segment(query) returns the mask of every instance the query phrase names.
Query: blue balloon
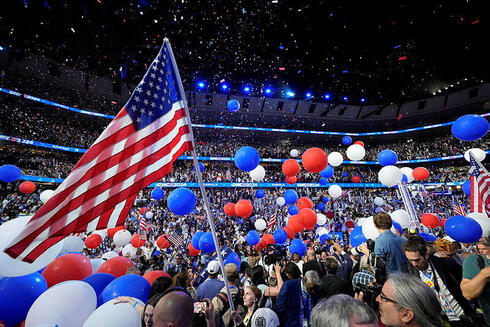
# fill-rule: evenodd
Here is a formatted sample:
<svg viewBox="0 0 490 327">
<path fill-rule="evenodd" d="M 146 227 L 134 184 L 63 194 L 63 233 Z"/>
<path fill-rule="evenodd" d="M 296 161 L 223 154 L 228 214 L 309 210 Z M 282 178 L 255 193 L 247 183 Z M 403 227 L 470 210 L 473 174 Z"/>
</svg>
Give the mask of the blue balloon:
<svg viewBox="0 0 490 327">
<path fill-rule="evenodd" d="M 330 201 L 328 197 L 324 196 L 326 197 L 323 197 L 323 201 L 326 203 L 328 203 Z"/>
<path fill-rule="evenodd" d="M 395 165 L 398 160 L 397 154 L 394 151 L 390 150 L 383 150 L 378 154 L 377 159 L 378 161 L 382 166 Z"/>
<path fill-rule="evenodd" d="M 321 176 L 328 179 L 329 178 L 333 176 L 334 172 L 334 170 L 332 166 L 331 165 L 327 165 L 327 167 L 323 170 L 320 173 Z"/>
<path fill-rule="evenodd" d="M 177 188 L 168 195 L 167 202 L 168 207 L 175 215 L 186 215 L 192 212 L 195 208 L 197 199 L 195 195 L 192 191 L 187 188 Z"/>
<path fill-rule="evenodd" d="M 7 182 L 13 182 L 17 180 L 22 176 L 22 172 L 21 171 L 18 167 L 13 165 L 8 164 L 0 167 L 0 181 Z"/>
<path fill-rule="evenodd" d="M 343 171 L 342 174 L 343 177 L 347 177 L 348 173 L 347 175 L 347 172 Z"/>
<path fill-rule="evenodd" d="M 464 216 L 451 216 L 446 222 L 444 227 L 447 234 L 449 236 L 456 241 L 462 243 L 473 243 L 478 241 L 481 237 L 483 232 L 481 227 L 479 223 L 472 218 L 468 218 Z"/>
<path fill-rule="evenodd" d="M 205 253 L 210 253 L 214 252 L 216 248 L 215 247 L 214 241 L 211 232 L 206 232 L 200 237 L 199 242 L 199 250 Z"/>
<path fill-rule="evenodd" d="M 262 198 L 266 195 L 265 194 L 264 190 L 260 189 L 259 189 L 257 190 L 256 190 L 255 194 L 258 199 Z"/>
<path fill-rule="evenodd" d="M 47 290 L 47 283 L 43 276 L 40 273 L 36 272 L 28 275 L 17 277 L 6 277 L 0 278 L 0 297 L 3 301 L 0 305 L 0 319 L 8 326 L 13 326 L 18 324 L 25 319 L 30 308 L 35 301 L 43 292 Z"/>
<path fill-rule="evenodd" d="M 383 212 L 384 210 L 384 209 L 380 207 L 376 207 L 375 212 L 376 213 Z"/>
<path fill-rule="evenodd" d="M 237 253 L 236 253 L 232 251 L 224 261 L 224 263 L 225 265 L 229 263 L 234 263 L 237 267 L 239 270 L 240 268 L 241 261 L 240 258 Z"/>
<path fill-rule="evenodd" d="M 298 239 L 293 239 L 290 244 L 289 249 L 289 250 L 291 253 L 292 254 L 297 253 L 301 256 L 304 256 L 305 253 L 307 248 L 305 243 L 302 240 Z"/>
<path fill-rule="evenodd" d="M 117 297 L 122 296 L 130 296 L 138 299 L 145 303 L 146 303 L 150 294 L 151 290 L 151 286 L 147 280 L 141 276 L 134 274 L 128 274 L 115 279 L 106 286 L 99 296 L 101 299 L 103 304 Z"/>
<path fill-rule="evenodd" d="M 163 198 L 164 194 L 164 193 L 163 189 L 159 188 L 154 188 L 151 193 L 151 197 L 156 200 L 159 200 Z"/>
<path fill-rule="evenodd" d="M 297 192 L 292 189 L 287 189 L 284 194 L 284 198 L 287 204 L 292 204 L 296 203 L 298 199 L 298 195 Z"/>
<path fill-rule="evenodd" d="M 471 195 L 471 183 L 470 181 L 466 181 L 462 186 L 462 188 L 465 194 L 470 195 Z"/>
<path fill-rule="evenodd" d="M 203 234 L 204 236 L 204 232 L 201 231 L 197 231 L 193 236 L 191 241 L 192 245 L 195 249 L 200 250 L 199 245 L 199 241 L 202 236 Z"/>
<path fill-rule="evenodd" d="M 155 251 L 155 253 L 154 251 L 152 255 L 156 257 L 158 257 L 160 255 L 160 251 Z"/>
<path fill-rule="evenodd" d="M 403 234 L 403 229 L 401 225 L 397 222 L 396 221 L 392 221 L 393 227 L 397 230 L 398 230 L 401 235 Z"/>
<path fill-rule="evenodd" d="M 318 202 L 317 209 L 321 211 L 325 210 L 325 207 L 326 209 L 325 203 L 321 202 L 319 204 Z"/>
<path fill-rule="evenodd" d="M 419 235 L 420 236 L 426 241 L 428 242 L 432 242 L 436 240 L 438 238 L 432 234 L 428 233 L 420 232 Z"/>
<path fill-rule="evenodd" d="M 277 243 L 281 244 L 286 242 L 288 238 L 287 235 L 286 231 L 285 231 L 282 229 L 278 229 L 273 233 L 273 237 L 276 243 Z"/>
<path fill-rule="evenodd" d="M 249 146 L 245 146 L 237 150 L 234 157 L 234 160 L 236 167 L 243 171 L 247 171 L 246 172 L 254 170 L 259 164 L 260 160 L 260 156 L 258 152 L 255 148 Z"/>
<path fill-rule="evenodd" d="M 232 99 L 227 102 L 227 109 L 231 112 L 237 112 L 240 108 L 240 104 L 236 99 Z"/>
<path fill-rule="evenodd" d="M 342 143 L 345 145 L 349 145 L 352 144 L 352 138 L 349 136 L 344 136 L 342 139 Z"/>
<path fill-rule="evenodd" d="M 295 205 L 290 205 L 288 208 L 288 213 L 291 215 L 297 215 L 299 212 L 299 210 L 297 206 Z"/>
<path fill-rule="evenodd" d="M 260 241 L 260 235 L 257 231 L 253 230 L 252 230 L 247 233 L 245 238 L 246 238 L 247 243 L 248 243 L 251 245 L 255 245 L 259 243 Z"/>
<path fill-rule="evenodd" d="M 481 138 L 487 133 L 488 129 L 488 122 L 485 118 L 478 115 L 472 114 L 468 114 L 470 115 L 465 115 L 457 119 L 452 125 L 451 130 L 453 135 L 457 138 L 464 141 L 473 141 Z"/>
<path fill-rule="evenodd" d="M 206 169 L 205 168 L 204 164 L 200 163 L 202 162 L 198 162 L 199 168 L 201 173 L 202 172 Z M 194 166 L 193 170 L 196 171 L 195 166 Z"/>
<path fill-rule="evenodd" d="M 320 237 L 320 242 L 323 244 L 325 244 L 326 241 L 331 239 L 331 236 L 327 233 L 323 234 Z"/>
<path fill-rule="evenodd" d="M 319 184 L 325 186 L 323 185 L 327 185 L 328 181 L 327 179 L 322 177 L 321 179 L 320 177 Z"/>
<path fill-rule="evenodd" d="M 91 285 L 95 292 L 97 296 L 97 307 L 98 307 L 104 303 L 102 297 L 99 296 L 109 283 L 111 283 L 116 278 L 112 275 L 107 273 L 96 273 L 94 274 L 89 276 L 82 280 L 83 281 Z"/>
<path fill-rule="evenodd" d="M 365 242 L 366 242 L 366 238 L 363 233 L 362 230 L 362 226 L 358 226 L 353 229 L 350 235 L 350 243 L 352 247 L 356 247 Z"/>
</svg>

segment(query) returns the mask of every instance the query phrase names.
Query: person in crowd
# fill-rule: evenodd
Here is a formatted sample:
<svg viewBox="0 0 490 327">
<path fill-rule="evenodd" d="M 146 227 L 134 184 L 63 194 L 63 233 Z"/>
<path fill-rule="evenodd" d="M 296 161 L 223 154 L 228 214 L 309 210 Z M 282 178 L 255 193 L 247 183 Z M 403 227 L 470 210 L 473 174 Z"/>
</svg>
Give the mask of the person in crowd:
<svg viewBox="0 0 490 327">
<path fill-rule="evenodd" d="M 435 256 L 443 258 L 447 258 L 452 259 L 460 265 L 462 265 L 464 260 L 464 257 L 456 252 L 456 247 L 454 243 L 446 239 L 440 238 L 439 238 L 434 241 L 434 248 L 436 251 Z"/>
<path fill-rule="evenodd" d="M 213 260 L 208 263 L 206 270 L 208 274 L 209 278 L 197 287 L 196 294 L 197 300 L 201 301 L 205 298 L 213 299 L 220 291 L 224 286 L 224 282 L 218 279 L 218 277 L 220 270 L 220 266 L 218 260 Z"/>
<path fill-rule="evenodd" d="M 149 298 L 162 293 L 164 292 L 171 287 L 173 281 L 170 277 L 163 276 L 154 280 L 153 284 L 152 285 L 150 294 Z"/>
<path fill-rule="evenodd" d="M 465 259 L 463 263 L 463 278 L 460 286 L 464 297 L 469 300 L 477 300 L 479 305 L 482 310 L 485 317 L 486 323 L 490 325 L 490 286 L 489 282 L 490 278 L 490 240 L 489 236 L 484 238 L 480 239 L 477 245 L 478 254 L 472 254 Z"/>
<path fill-rule="evenodd" d="M 443 325 L 441 317 L 442 311 L 439 301 L 435 292 L 417 277 L 407 274 L 392 274 L 384 284 L 381 291 L 376 300 L 379 304 L 380 321 L 387 327 L 399 327 L 403 326 L 412 327 L 440 327 Z"/>
<path fill-rule="evenodd" d="M 178 273 L 182 271 L 187 271 L 188 267 L 183 261 L 183 256 L 179 253 L 178 255 L 177 253 L 174 259 L 174 264 L 171 264 L 167 271 L 173 278 L 177 273 Z"/>
<path fill-rule="evenodd" d="M 316 271 L 308 271 L 302 279 L 289 280 L 284 283 L 279 294 L 276 304 L 275 310 L 280 319 L 281 325 L 285 327 L 310 326 L 310 314 L 312 309 L 318 300 L 320 295 L 319 288 L 322 285 L 320 279 Z"/>
<path fill-rule="evenodd" d="M 282 272 L 286 280 L 293 280 L 301 278 L 301 272 L 297 265 L 293 262 L 288 262 L 285 266 Z"/>
<path fill-rule="evenodd" d="M 337 276 L 346 280 L 350 279 L 353 267 L 353 261 L 347 253 L 345 252 L 343 247 L 338 243 L 333 243 L 335 244 L 331 247 L 334 249 L 333 257 L 339 262 L 339 268 L 337 271 Z"/>
<path fill-rule="evenodd" d="M 296 252 L 292 254 L 292 262 L 297 265 L 297 266 L 302 273 L 303 270 L 303 266 L 304 262 L 301 257 L 297 252 Z"/>
<path fill-rule="evenodd" d="M 153 310 L 153 326 L 158 327 L 168 327 L 172 326 L 179 327 L 192 327 L 193 311 L 193 301 L 190 295 L 184 290 L 177 288 L 175 289 L 169 289 L 159 300 Z"/>
<path fill-rule="evenodd" d="M 246 310 L 241 315 L 236 311 L 232 311 L 232 317 L 235 323 L 235 326 L 243 327 L 247 327 L 251 326 L 251 321 L 253 316 L 255 312 L 259 307 L 259 302 L 262 296 L 262 293 L 258 287 L 251 285 L 253 286 L 247 286 L 244 291 L 243 304 Z"/>
<path fill-rule="evenodd" d="M 315 270 L 318 274 L 321 279 L 325 274 L 323 266 L 321 262 L 317 261 L 315 253 L 313 249 L 307 249 L 306 261 L 303 265 L 303 274 L 311 270 Z"/>
<path fill-rule="evenodd" d="M 231 293 L 234 306 L 236 312 L 241 315 L 245 310 L 243 303 L 243 291 L 238 284 L 239 280 L 238 267 L 233 263 L 229 263 L 225 265 L 226 279 Z M 219 293 L 212 299 L 216 319 L 218 320 L 217 326 L 233 326 L 233 321 L 226 287 L 223 287 Z"/>
<path fill-rule="evenodd" d="M 448 258 L 440 258 L 429 254 L 427 250 L 426 242 L 421 236 L 411 236 L 403 245 L 403 249 L 410 264 L 409 271 L 410 273 L 420 279 L 433 290 L 437 294 L 443 313 L 453 326 L 464 326 L 465 323 L 463 315 L 473 316 L 473 309 L 469 301 L 464 298 L 460 286 L 462 278 L 462 267 L 453 260 Z"/>
<path fill-rule="evenodd" d="M 332 257 L 327 257 L 324 262 L 325 272 L 325 276 L 321 280 L 321 293 L 323 298 L 327 298 L 336 294 L 343 293 L 341 294 L 353 295 L 353 290 L 350 282 L 338 276 L 337 273 L 339 268 L 339 264 L 337 260 Z"/>
<path fill-rule="evenodd" d="M 192 285 L 192 273 L 190 274 L 188 270 L 183 270 L 176 274 L 173 278 L 172 284 L 171 287 L 181 287 L 187 290 L 193 299 L 196 299 L 195 289 Z"/>
<path fill-rule="evenodd" d="M 353 326 L 374 327 L 378 327 L 378 318 L 374 310 L 364 303 L 348 295 L 342 294 L 339 294 L 323 299 L 316 304 L 311 313 L 311 327 L 346 327 Z"/>
<path fill-rule="evenodd" d="M 250 278 L 251 280 L 251 284 L 257 287 L 261 291 L 262 295 L 259 305 L 261 307 L 266 307 L 271 308 L 273 303 L 272 298 L 278 296 L 281 288 L 283 284 L 283 280 L 280 272 L 281 270 L 279 263 L 275 263 L 274 268 L 270 270 L 274 275 L 270 276 L 276 280 L 276 285 L 272 286 L 268 286 L 266 280 L 265 281 L 266 272 L 262 266 L 255 266 L 251 268 L 251 274 Z"/>
</svg>

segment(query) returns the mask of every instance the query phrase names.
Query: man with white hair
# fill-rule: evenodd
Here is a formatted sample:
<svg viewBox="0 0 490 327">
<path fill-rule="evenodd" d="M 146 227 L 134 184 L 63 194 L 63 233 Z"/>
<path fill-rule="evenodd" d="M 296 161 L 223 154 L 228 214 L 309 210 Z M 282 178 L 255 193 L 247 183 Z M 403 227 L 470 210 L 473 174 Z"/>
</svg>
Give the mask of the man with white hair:
<svg viewBox="0 0 490 327">
<path fill-rule="evenodd" d="M 355 299 L 348 295 L 342 294 L 338 294 L 326 299 L 321 300 L 313 309 L 311 315 L 311 327 L 352 327 L 356 326 L 369 327 L 378 327 L 378 319 L 374 310 L 364 303 Z"/>
</svg>

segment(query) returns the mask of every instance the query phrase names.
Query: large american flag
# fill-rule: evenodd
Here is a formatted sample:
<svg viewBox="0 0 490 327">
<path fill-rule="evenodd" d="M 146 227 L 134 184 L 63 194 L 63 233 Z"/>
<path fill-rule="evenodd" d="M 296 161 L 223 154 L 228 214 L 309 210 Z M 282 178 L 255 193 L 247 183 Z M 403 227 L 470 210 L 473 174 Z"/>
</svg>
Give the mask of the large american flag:
<svg viewBox="0 0 490 327">
<path fill-rule="evenodd" d="M 457 215 L 466 216 L 466 212 L 463 207 L 459 202 L 455 196 L 452 197 L 453 206 L 453 210 L 455 215 Z"/>
<path fill-rule="evenodd" d="M 52 198 L 41 207 L 19 235 L 13 240 L 5 251 L 12 257 L 28 262 L 32 262 L 48 249 L 71 233 L 98 230 L 123 225 L 125 220 L 139 190 L 160 179 L 171 171 L 173 162 L 184 152 L 192 149 L 190 121 L 186 115 L 182 94 L 177 84 L 178 72 L 173 68 L 175 64 L 169 42 L 166 39 L 157 56 L 126 104 L 95 142 L 82 157 L 65 180 L 56 190 Z"/>
<path fill-rule="evenodd" d="M 470 169 L 471 201 L 471 212 L 485 213 L 490 216 L 490 176 L 489 174 L 480 163 L 480 162 L 476 160 L 470 151 L 469 155 L 470 159 Z"/>
</svg>

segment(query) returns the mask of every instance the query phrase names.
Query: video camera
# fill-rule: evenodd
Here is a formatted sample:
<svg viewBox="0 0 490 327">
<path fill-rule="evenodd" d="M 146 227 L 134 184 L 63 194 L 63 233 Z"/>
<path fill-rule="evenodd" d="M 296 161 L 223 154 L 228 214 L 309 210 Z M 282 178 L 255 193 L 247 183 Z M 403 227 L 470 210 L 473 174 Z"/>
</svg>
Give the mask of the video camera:
<svg viewBox="0 0 490 327">
<path fill-rule="evenodd" d="M 356 288 L 364 293 L 363 301 L 370 306 L 373 310 L 377 311 L 379 306 L 376 299 L 381 292 L 383 286 L 386 281 L 387 277 L 386 262 L 382 257 L 376 256 L 371 252 L 374 251 L 374 241 L 371 241 L 372 243 L 373 250 L 369 249 L 371 253 L 368 261 L 369 265 L 375 270 L 375 280 L 372 285 L 368 285 L 357 283 Z"/>
<path fill-rule="evenodd" d="M 283 247 L 273 244 L 275 245 L 268 245 L 265 256 L 264 257 L 264 261 L 265 265 L 273 265 L 276 263 L 280 263 L 284 261 L 285 261 L 287 254 L 286 249 Z"/>
</svg>

